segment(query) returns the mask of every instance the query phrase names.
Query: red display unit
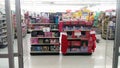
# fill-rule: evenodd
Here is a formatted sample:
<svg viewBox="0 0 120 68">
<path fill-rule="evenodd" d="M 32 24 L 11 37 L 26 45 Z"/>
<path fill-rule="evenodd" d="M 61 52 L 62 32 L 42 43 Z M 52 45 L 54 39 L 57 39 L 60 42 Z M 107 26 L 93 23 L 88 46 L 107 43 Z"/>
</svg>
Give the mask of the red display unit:
<svg viewBox="0 0 120 68">
<path fill-rule="evenodd" d="M 90 55 L 95 51 L 96 45 L 96 37 L 95 32 L 92 28 L 92 23 L 90 22 L 80 20 L 78 21 L 61 21 L 59 25 L 59 30 L 62 32 L 66 33 L 66 35 L 63 34 L 61 38 L 62 38 L 61 41 L 61 51 L 63 55 L 71 55 L 82 54 L 86 54 Z"/>
</svg>

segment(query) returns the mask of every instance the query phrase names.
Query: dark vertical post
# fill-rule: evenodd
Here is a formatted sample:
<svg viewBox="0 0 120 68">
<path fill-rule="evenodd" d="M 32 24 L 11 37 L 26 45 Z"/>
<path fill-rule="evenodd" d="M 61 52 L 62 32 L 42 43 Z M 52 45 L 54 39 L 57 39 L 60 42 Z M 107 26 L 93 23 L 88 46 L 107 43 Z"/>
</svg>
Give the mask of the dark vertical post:
<svg viewBox="0 0 120 68">
<path fill-rule="evenodd" d="M 7 36 L 8 48 L 8 52 L 9 64 L 9 68 L 15 68 L 14 65 L 14 57 L 13 44 L 13 35 L 12 28 L 11 15 L 11 11 L 10 4 L 10 0 L 5 0 L 5 8 L 6 14 L 6 18 L 7 32 Z"/>
</svg>

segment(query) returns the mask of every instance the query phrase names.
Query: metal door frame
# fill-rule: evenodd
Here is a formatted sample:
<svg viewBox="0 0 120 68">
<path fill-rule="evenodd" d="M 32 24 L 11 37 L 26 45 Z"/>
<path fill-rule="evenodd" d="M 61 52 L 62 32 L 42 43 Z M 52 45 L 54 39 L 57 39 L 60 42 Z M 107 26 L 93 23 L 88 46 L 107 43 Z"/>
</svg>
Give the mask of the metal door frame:
<svg viewBox="0 0 120 68">
<path fill-rule="evenodd" d="M 15 68 L 15 66 L 14 57 L 18 57 L 18 63 L 19 67 L 18 65 L 19 68 L 24 68 L 23 57 L 23 47 L 22 34 L 21 19 L 21 11 L 20 4 L 20 0 L 15 0 L 15 4 L 16 14 L 17 30 L 17 39 L 18 45 L 17 43 L 18 47 L 18 53 L 14 53 L 13 42 L 14 41 L 13 38 L 13 34 L 12 30 L 13 30 L 11 18 L 11 13 L 10 0 L 5 0 L 5 5 L 6 19 L 7 31 L 7 35 L 8 49 L 8 54 L 0 54 L 0 58 L 8 58 L 9 62 L 9 68 Z"/>
<path fill-rule="evenodd" d="M 116 23 L 115 36 L 114 45 L 113 58 L 112 68 L 118 68 L 119 57 L 120 55 L 119 51 L 120 43 L 120 0 L 117 0 L 117 5 L 116 14 L 117 20 L 116 18 Z"/>
</svg>

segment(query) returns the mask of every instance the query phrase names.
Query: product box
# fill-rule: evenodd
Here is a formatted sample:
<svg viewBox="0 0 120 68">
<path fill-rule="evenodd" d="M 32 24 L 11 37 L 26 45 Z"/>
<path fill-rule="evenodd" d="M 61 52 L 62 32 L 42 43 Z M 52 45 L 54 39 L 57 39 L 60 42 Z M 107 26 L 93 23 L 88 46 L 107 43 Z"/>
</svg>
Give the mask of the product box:
<svg viewBox="0 0 120 68">
<path fill-rule="evenodd" d="M 50 43 L 50 39 L 45 39 L 44 38 L 43 43 Z"/>
<path fill-rule="evenodd" d="M 86 31 L 86 38 L 90 38 L 90 31 Z"/>
<path fill-rule="evenodd" d="M 59 51 L 59 46 L 55 46 L 55 51 Z"/>
<path fill-rule="evenodd" d="M 73 24 L 77 24 L 75 25 L 79 24 L 79 21 L 74 21 Z"/>
<path fill-rule="evenodd" d="M 58 25 L 52 25 L 53 27 L 53 29 L 58 29 Z"/>
<path fill-rule="evenodd" d="M 68 46 L 71 46 L 71 41 L 68 41 Z"/>
<path fill-rule="evenodd" d="M 50 51 L 55 51 L 55 46 L 50 46 Z"/>
<path fill-rule="evenodd" d="M 36 46 L 35 49 L 35 51 L 41 51 L 42 49 L 42 47 L 40 46 Z"/>
<path fill-rule="evenodd" d="M 79 21 L 79 24 L 82 25 L 86 25 L 86 21 L 81 21 L 83 20 Z"/>
<path fill-rule="evenodd" d="M 38 38 L 31 38 L 31 43 L 34 44 L 38 44 Z"/>
<path fill-rule="evenodd" d="M 40 29 L 40 26 L 34 26 L 34 29 Z"/>
<path fill-rule="evenodd" d="M 92 26 L 94 24 L 91 22 L 86 22 L 87 27 L 88 26 Z"/>
<path fill-rule="evenodd" d="M 81 46 L 81 42 L 79 41 L 72 41 L 71 44 L 73 46 Z"/>
<path fill-rule="evenodd" d="M 71 52 L 80 52 L 80 48 L 71 48 Z"/>
<path fill-rule="evenodd" d="M 71 21 L 65 21 L 65 24 L 70 25 L 71 23 Z"/>
<path fill-rule="evenodd" d="M 70 27 L 66 26 L 65 25 L 64 30 L 69 30 L 69 28 Z"/>
<path fill-rule="evenodd" d="M 44 32 L 45 37 L 52 37 L 52 32 Z"/>
<path fill-rule="evenodd" d="M 35 46 L 32 46 L 31 49 L 31 51 L 35 51 Z"/>
<path fill-rule="evenodd" d="M 67 36 L 68 38 L 72 38 L 72 32 L 67 32 Z"/>
<path fill-rule="evenodd" d="M 43 39 L 39 39 L 39 43 L 43 43 Z"/>
<path fill-rule="evenodd" d="M 76 37 L 74 33 L 76 32 L 72 32 L 72 38 L 77 38 L 77 35 Z"/>
<path fill-rule="evenodd" d="M 88 51 L 88 47 L 81 46 L 80 51 L 80 52 L 84 52 L 87 53 Z"/>
<path fill-rule="evenodd" d="M 50 39 L 50 43 L 53 44 L 55 43 L 55 39 Z"/>
<path fill-rule="evenodd" d="M 42 46 L 42 51 L 50 51 L 49 48 L 49 46 Z"/>
<path fill-rule="evenodd" d="M 60 35 L 60 33 L 59 32 L 55 32 L 54 35 L 54 37 L 59 37 Z"/>
<path fill-rule="evenodd" d="M 38 34 L 38 32 L 34 31 L 32 31 L 31 35 L 32 37 L 36 37 Z"/>
</svg>

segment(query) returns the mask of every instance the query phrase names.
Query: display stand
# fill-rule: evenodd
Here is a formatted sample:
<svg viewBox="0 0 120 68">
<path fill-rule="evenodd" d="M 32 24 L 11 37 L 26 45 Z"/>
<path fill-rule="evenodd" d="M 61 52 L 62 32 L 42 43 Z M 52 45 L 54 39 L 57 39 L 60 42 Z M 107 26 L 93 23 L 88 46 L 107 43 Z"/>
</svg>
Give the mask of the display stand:
<svg viewBox="0 0 120 68">
<path fill-rule="evenodd" d="M 95 31 L 92 30 L 92 23 L 90 22 L 80 20 L 78 21 L 62 21 L 59 23 L 59 27 L 61 31 L 61 24 L 62 23 L 63 30 L 62 31 L 63 32 L 67 34 L 67 40 L 65 40 L 65 37 L 61 37 L 64 39 L 61 39 L 61 47 L 63 55 L 91 55 L 95 50 L 96 46 L 96 42 Z"/>
<path fill-rule="evenodd" d="M 8 43 L 7 42 L 7 30 L 6 19 L 4 14 L 0 14 L 0 48 L 5 48 L 6 47 Z"/>
<path fill-rule="evenodd" d="M 60 34 L 58 28 L 58 24 L 52 23 L 34 23 L 30 24 L 32 25 L 31 31 L 32 29 L 31 36 L 31 55 L 58 55 L 59 53 L 59 46 L 60 48 L 59 44 L 60 46 L 59 42 L 59 38 Z"/>
<path fill-rule="evenodd" d="M 102 19 L 102 32 L 101 36 L 103 39 L 114 40 L 115 34 L 115 27 L 116 19 L 116 15 L 114 10 L 108 10 L 110 11 L 106 11 L 105 13 L 105 17 L 106 18 Z"/>
<path fill-rule="evenodd" d="M 25 37 L 27 33 L 27 25 L 24 21 L 24 19 L 21 19 L 22 32 L 22 36 Z M 17 34 L 15 33 L 17 33 L 16 24 L 17 24 L 16 19 L 16 17 L 13 13 L 13 18 L 12 16 L 13 21 L 14 33 L 14 38 L 17 38 Z"/>
</svg>

